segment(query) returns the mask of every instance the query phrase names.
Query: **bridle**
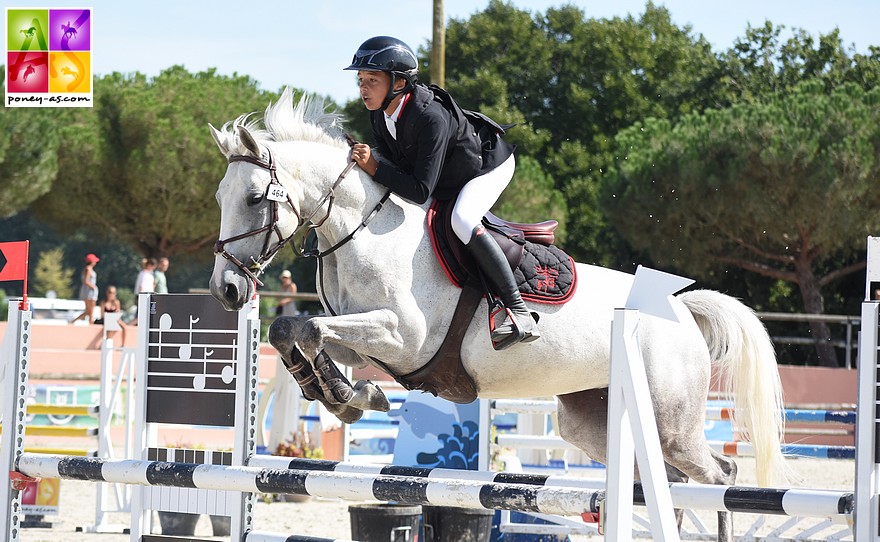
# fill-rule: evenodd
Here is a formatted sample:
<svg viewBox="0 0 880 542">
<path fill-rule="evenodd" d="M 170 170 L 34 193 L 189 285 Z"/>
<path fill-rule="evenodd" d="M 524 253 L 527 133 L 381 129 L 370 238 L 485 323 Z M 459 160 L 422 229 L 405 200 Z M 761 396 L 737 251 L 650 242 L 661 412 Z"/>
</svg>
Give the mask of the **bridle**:
<svg viewBox="0 0 880 542">
<path fill-rule="evenodd" d="M 248 155 L 233 155 L 228 158 L 228 163 L 247 162 L 270 172 L 270 180 L 265 197 L 270 201 L 271 221 L 263 226 L 247 232 L 217 241 L 214 246 L 214 253 L 228 260 L 258 285 L 264 286 L 258 277 L 262 274 L 277 253 L 301 232 L 305 230 L 300 248 L 295 248 L 295 243 L 290 246 L 302 256 L 321 258 L 333 252 L 349 241 L 372 220 L 387 200 L 391 192 L 387 191 L 381 200 L 356 229 L 328 250 L 321 252 L 315 248 L 311 250 L 305 250 L 305 242 L 311 232 L 324 224 L 331 212 L 335 198 L 335 190 L 357 163 L 351 159 L 327 192 L 318 202 L 310 214 L 304 217 L 297 211 L 290 196 L 277 177 L 277 171 L 271 151 L 267 146 L 265 159 Z M 258 258 L 250 257 L 250 264 L 245 264 L 224 248 L 226 244 L 243 239 L 259 235 L 265 233 L 262 249 Z M 279 226 L 279 204 L 285 201 L 298 219 L 298 225 L 290 235 L 284 236 Z M 326 212 L 319 222 L 312 221 L 325 203 L 328 203 Z M 355 140 L 346 134 L 346 139 L 350 146 L 355 144 Z M 282 196 L 272 196 L 273 191 Z M 278 238 L 273 244 L 273 235 Z"/>
<path fill-rule="evenodd" d="M 247 232 L 217 241 L 214 246 L 214 254 L 222 256 L 233 264 L 258 285 L 263 285 L 259 277 L 277 253 L 305 228 L 309 231 L 322 225 L 329 216 L 335 196 L 333 191 L 356 165 L 354 161 L 350 161 L 326 194 L 322 198 L 308 216 L 304 218 L 297 210 L 290 196 L 277 177 L 277 169 L 270 149 L 266 148 L 266 160 L 249 155 L 233 155 L 228 158 L 228 163 L 247 162 L 270 172 L 270 181 L 265 194 L 270 203 L 271 221 L 263 226 Z M 259 257 L 250 256 L 250 261 L 247 265 L 225 249 L 225 244 L 259 235 L 265 233 L 263 244 Z M 284 236 L 279 226 L 279 205 L 282 201 L 286 202 L 297 218 L 298 225 L 290 235 Z M 330 201 L 326 213 L 317 224 L 310 222 L 326 201 Z M 280 187 L 283 199 L 269 196 L 272 191 Z M 273 234 L 278 238 L 272 245 Z M 305 253 L 301 248 L 300 253 Z"/>
<path fill-rule="evenodd" d="M 335 197 L 335 190 L 356 165 L 354 159 L 350 160 L 328 191 L 318 202 L 313 211 L 306 217 L 301 217 L 288 193 L 284 190 L 284 199 L 297 217 L 298 225 L 289 236 L 284 237 L 278 225 L 278 205 L 280 198 L 272 199 L 268 197 L 273 186 L 284 188 L 278 179 L 271 151 L 267 146 L 265 160 L 248 155 L 233 155 L 228 158 L 229 163 L 244 161 L 270 171 L 270 181 L 266 194 L 271 204 L 272 221 L 262 227 L 216 242 L 214 248 L 215 255 L 220 255 L 232 263 L 252 280 L 256 285 L 263 286 L 259 278 L 274 256 L 300 232 L 306 228 L 299 250 L 292 244 L 293 250 L 305 257 L 315 257 L 318 262 L 319 289 L 325 309 L 333 316 L 338 316 L 327 297 L 324 285 L 323 258 L 332 253 L 353 239 L 378 213 L 391 195 L 391 190 L 387 190 L 377 204 L 355 229 L 334 245 L 323 252 L 317 249 L 317 241 L 314 249 L 305 250 L 305 243 L 310 233 L 322 225 L 330 215 Z M 247 266 L 223 247 L 228 243 L 265 233 L 262 252 L 258 258 L 250 257 L 251 263 Z M 312 219 L 326 202 L 328 202 L 327 211 L 318 223 L 312 223 Z M 395 374 L 385 363 L 374 357 L 370 356 L 374 363 L 391 375 Z M 356 142 L 350 135 L 344 134 L 349 146 L 353 146 Z M 270 245 L 273 233 L 279 238 L 274 245 Z"/>
</svg>

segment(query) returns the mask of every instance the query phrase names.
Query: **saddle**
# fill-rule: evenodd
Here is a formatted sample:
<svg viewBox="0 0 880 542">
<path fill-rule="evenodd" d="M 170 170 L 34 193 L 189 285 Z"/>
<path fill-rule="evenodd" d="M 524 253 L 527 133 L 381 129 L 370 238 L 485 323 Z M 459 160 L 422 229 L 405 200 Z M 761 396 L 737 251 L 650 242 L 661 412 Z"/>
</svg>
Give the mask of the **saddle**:
<svg viewBox="0 0 880 542">
<path fill-rule="evenodd" d="M 480 278 L 478 266 L 471 259 L 462 243 L 452 231 L 450 217 L 454 201 L 434 201 L 427 215 L 429 235 L 438 261 L 451 282 L 463 289 L 445 339 L 435 356 L 423 367 L 412 373 L 394 378 L 407 389 L 424 391 L 457 403 L 465 404 L 476 400 L 478 391 L 473 379 L 463 368 L 460 355 L 463 338 L 483 297 L 492 293 L 487 291 L 487 284 Z M 573 259 L 552 244 L 555 238 L 554 231 L 558 223 L 554 220 L 533 224 L 524 224 L 507 221 L 488 213 L 483 220 L 484 225 L 502 249 L 511 265 L 523 298 L 540 303 L 563 304 L 574 295 L 577 283 L 576 270 Z"/>
<path fill-rule="evenodd" d="M 487 212 L 482 222 L 486 229 L 495 239 L 507 258 L 519 287 L 523 299 L 546 304 L 563 304 L 575 294 L 577 278 L 573 259 L 553 244 L 558 221 L 552 220 L 531 224 L 526 224 L 507 221 Z M 487 287 L 481 278 L 479 268 L 451 228 L 451 214 L 454 201 L 435 201 L 429 209 L 427 219 L 429 234 L 435 254 L 444 272 L 451 282 L 460 287 L 468 285 L 485 291 Z M 491 296 L 493 292 L 485 292 Z"/>
<path fill-rule="evenodd" d="M 407 375 L 397 375 L 383 362 L 375 357 L 370 359 L 406 389 L 427 392 L 456 403 L 465 404 L 473 402 L 477 398 L 478 390 L 473 378 L 464 370 L 461 359 L 461 346 L 466 332 L 483 297 L 489 296 L 490 319 L 493 308 L 493 294 L 487 290 L 487 283 L 480 278 L 480 271 L 452 230 L 450 218 L 454 202 L 435 200 L 428 212 L 427 221 L 431 242 L 439 262 L 449 280 L 462 289 L 447 335 L 437 352 L 425 366 Z M 553 245 L 556 221 L 547 221 L 536 224 L 524 224 L 507 221 L 487 213 L 482 222 L 506 255 L 524 298 L 540 303 L 563 304 L 574 295 L 577 281 L 575 264 L 571 257 Z M 323 351 L 315 361 L 315 370 L 295 348 L 289 361 L 284 358 L 288 370 L 302 387 L 304 396 L 310 399 L 322 398 L 331 404 L 345 404 L 353 393 L 350 382 Z M 351 423 L 360 417 L 359 410 L 351 408 L 341 414 Z"/>
</svg>

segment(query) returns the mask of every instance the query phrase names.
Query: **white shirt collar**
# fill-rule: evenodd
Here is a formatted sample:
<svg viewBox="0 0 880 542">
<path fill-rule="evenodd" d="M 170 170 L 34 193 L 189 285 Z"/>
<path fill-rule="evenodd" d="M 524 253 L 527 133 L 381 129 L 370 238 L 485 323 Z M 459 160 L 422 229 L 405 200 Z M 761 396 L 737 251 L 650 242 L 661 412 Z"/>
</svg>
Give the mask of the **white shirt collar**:
<svg viewBox="0 0 880 542">
<path fill-rule="evenodd" d="M 403 96 L 394 112 L 390 115 L 389 115 L 383 111 L 387 128 L 392 137 L 396 140 L 396 123 L 403 108 L 410 97 L 410 93 L 408 93 Z"/>
<path fill-rule="evenodd" d="M 385 114 L 386 120 L 390 120 L 396 122 L 404 106 L 409 98 L 409 92 L 403 96 L 394 112 L 390 115 L 389 115 L 383 111 L 383 114 Z"/>
</svg>

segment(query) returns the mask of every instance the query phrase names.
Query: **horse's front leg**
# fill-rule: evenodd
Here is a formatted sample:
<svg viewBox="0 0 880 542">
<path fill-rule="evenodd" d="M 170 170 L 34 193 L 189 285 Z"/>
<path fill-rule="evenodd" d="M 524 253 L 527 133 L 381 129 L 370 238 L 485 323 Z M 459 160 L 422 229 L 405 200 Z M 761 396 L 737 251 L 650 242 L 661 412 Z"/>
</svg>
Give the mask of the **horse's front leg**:
<svg viewBox="0 0 880 542">
<path fill-rule="evenodd" d="M 348 350 L 356 353 L 360 356 L 372 356 L 380 359 L 398 356 L 403 348 L 403 342 L 397 329 L 397 316 L 392 312 L 385 309 L 363 313 L 331 317 L 297 317 L 276 319 L 270 328 L 269 340 L 278 350 L 295 348 L 311 361 L 316 373 L 323 381 L 327 388 L 326 398 L 331 401 L 342 402 L 349 406 L 366 410 L 387 411 L 390 407 L 386 397 L 379 387 L 368 381 L 359 382 L 352 388 L 327 354 L 327 350 L 333 351 Z"/>
<path fill-rule="evenodd" d="M 309 361 L 305 359 L 296 347 L 292 346 L 289 348 L 279 349 L 282 361 L 289 373 L 299 385 L 305 398 L 309 400 L 316 400 L 323 404 L 327 410 L 333 414 L 341 421 L 345 423 L 353 423 L 359 420 L 363 415 L 363 410 L 344 404 L 328 400 L 320 384 L 319 379 Z"/>
</svg>

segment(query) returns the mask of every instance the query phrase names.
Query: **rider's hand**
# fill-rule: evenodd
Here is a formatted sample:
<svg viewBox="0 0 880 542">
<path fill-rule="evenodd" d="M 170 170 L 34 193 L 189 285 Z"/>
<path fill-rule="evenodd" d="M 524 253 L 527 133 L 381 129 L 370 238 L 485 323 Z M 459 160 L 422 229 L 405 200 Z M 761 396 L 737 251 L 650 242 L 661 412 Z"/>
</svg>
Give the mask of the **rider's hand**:
<svg viewBox="0 0 880 542">
<path fill-rule="evenodd" d="M 351 157 L 361 169 L 371 176 L 375 175 L 378 168 L 378 163 L 373 156 L 370 146 L 362 143 L 357 143 L 351 147 Z"/>
</svg>

